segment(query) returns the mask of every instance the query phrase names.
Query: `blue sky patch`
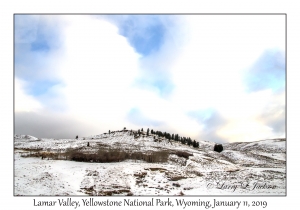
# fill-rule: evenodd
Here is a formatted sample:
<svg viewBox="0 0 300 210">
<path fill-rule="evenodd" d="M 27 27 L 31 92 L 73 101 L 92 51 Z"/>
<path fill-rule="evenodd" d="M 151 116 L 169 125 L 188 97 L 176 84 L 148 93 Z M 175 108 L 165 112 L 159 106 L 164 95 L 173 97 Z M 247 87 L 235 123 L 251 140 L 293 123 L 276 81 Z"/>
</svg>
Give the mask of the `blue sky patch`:
<svg viewBox="0 0 300 210">
<path fill-rule="evenodd" d="M 204 109 L 194 110 L 187 113 L 188 116 L 194 119 L 200 124 L 204 125 L 206 130 L 207 131 L 211 132 L 215 132 L 217 129 L 218 128 L 226 123 L 226 121 L 218 111 L 217 111 L 213 108 L 208 108 Z"/>
<path fill-rule="evenodd" d="M 277 91 L 282 90 L 285 86 L 285 58 L 284 53 L 279 51 L 274 50 L 270 50 L 265 52 L 249 70 L 246 74 L 244 79 L 246 86 L 246 90 L 249 92 L 253 92 L 262 90 L 267 89 L 272 89 L 273 91 Z"/>
<path fill-rule="evenodd" d="M 32 81 L 30 84 L 30 89 L 28 89 L 28 93 L 31 95 L 38 96 L 46 93 L 50 89 L 54 86 L 60 83 L 58 82 L 46 80 L 38 80 L 36 81 Z"/>
<path fill-rule="evenodd" d="M 187 113 L 188 116 L 196 120 L 199 124 L 204 125 L 204 130 L 200 133 L 198 138 L 204 140 L 208 140 L 219 143 L 225 143 L 227 140 L 217 134 L 217 132 L 220 128 L 221 127 L 226 124 L 227 121 L 223 118 L 221 114 L 213 108 L 208 108 L 204 109 L 194 110 Z"/>
<path fill-rule="evenodd" d="M 127 120 L 132 123 L 139 126 L 146 126 L 151 127 L 160 126 L 162 123 L 158 121 L 152 120 L 146 117 L 139 108 L 133 108 L 128 112 L 127 116 Z"/>
<path fill-rule="evenodd" d="M 150 54 L 159 50 L 161 46 L 164 42 L 164 39 L 166 31 L 165 27 L 159 16 L 155 15 L 132 15 L 128 16 L 117 16 L 109 17 L 116 21 L 119 28 L 119 33 L 123 36 L 127 38 L 132 47 L 140 54 L 146 56 Z"/>
<path fill-rule="evenodd" d="M 126 31 L 126 28 L 122 35 L 126 36 L 129 40 L 130 44 L 134 47 L 137 52 L 145 56 L 157 51 L 158 51 L 163 42 L 163 37 L 164 33 L 163 26 L 159 25 L 153 25 L 155 26 L 150 26 L 145 29 L 144 28 L 143 34 L 137 33 L 131 34 Z"/>
<path fill-rule="evenodd" d="M 161 62 L 155 63 L 150 56 L 160 50 L 165 41 L 166 37 L 167 30 L 166 26 L 170 27 L 175 24 L 173 16 L 165 15 L 108 15 L 103 17 L 107 19 L 117 26 L 119 30 L 119 34 L 127 38 L 128 42 L 135 50 L 135 51 L 144 57 L 140 60 L 140 64 L 142 67 L 140 70 L 140 77 L 136 79 L 135 83 L 139 88 L 143 88 L 153 90 L 158 93 L 160 97 L 166 97 L 170 95 L 174 89 L 174 85 L 171 79 L 171 74 L 167 66 Z M 150 58 L 150 60 L 146 59 Z"/>
<path fill-rule="evenodd" d="M 45 39 L 41 38 L 39 39 L 38 39 L 31 43 L 31 51 L 44 51 L 48 52 L 50 49 L 50 47 Z"/>
<path fill-rule="evenodd" d="M 160 80 L 154 81 L 152 85 L 155 87 L 159 89 L 161 97 L 162 96 L 167 96 L 171 93 L 174 88 L 174 86 L 172 82 L 170 80 L 166 79 L 167 80 Z"/>
<path fill-rule="evenodd" d="M 188 114 L 187 115 L 197 120 L 197 122 L 202 124 L 208 121 L 209 121 L 209 120 L 212 116 L 214 114 L 214 110 L 212 108 L 208 108 L 206 109 L 196 110 L 188 112 Z"/>
<path fill-rule="evenodd" d="M 164 98 L 169 96 L 172 92 L 173 91 L 175 86 L 172 81 L 168 78 L 166 77 L 158 78 L 159 76 L 150 78 L 144 77 L 137 79 L 135 84 L 140 88 L 150 89 L 151 90 L 158 91 L 159 96 Z"/>
<path fill-rule="evenodd" d="M 39 96 L 47 93 L 49 89 L 55 85 L 59 84 L 59 81 L 54 81 L 55 79 L 50 79 L 48 75 L 52 75 L 50 71 L 52 71 L 51 64 L 54 60 L 51 60 L 50 53 L 55 53 L 55 50 L 59 49 L 61 42 L 61 36 L 58 25 L 56 23 L 46 20 L 46 17 L 42 16 L 26 15 L 15 15 L 15 55 L 14 59 L 15 65 L 15 76 L 27 82 L 26 92 L 31 95 L 35 96 Z"/>
</svg>

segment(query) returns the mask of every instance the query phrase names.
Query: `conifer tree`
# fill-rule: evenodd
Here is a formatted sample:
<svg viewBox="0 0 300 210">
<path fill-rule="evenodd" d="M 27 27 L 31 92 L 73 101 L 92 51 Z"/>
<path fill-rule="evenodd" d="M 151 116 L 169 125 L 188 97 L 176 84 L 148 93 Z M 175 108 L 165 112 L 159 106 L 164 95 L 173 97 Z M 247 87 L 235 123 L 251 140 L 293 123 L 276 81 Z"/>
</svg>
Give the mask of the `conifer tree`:
<svg viewBox="0 0 300 210">
<path fill-rule="evenodd" d="M 190 137 L 187 139 L 187 142 L 189 146 L 192 145 L 192 141 Z"/>
<path fill-rule="evenodd" d="M 199 146 L 199 142 L 196 142 L 194 139 L 193 143 L 193 147 L 198 148 Z"/>
</svg>

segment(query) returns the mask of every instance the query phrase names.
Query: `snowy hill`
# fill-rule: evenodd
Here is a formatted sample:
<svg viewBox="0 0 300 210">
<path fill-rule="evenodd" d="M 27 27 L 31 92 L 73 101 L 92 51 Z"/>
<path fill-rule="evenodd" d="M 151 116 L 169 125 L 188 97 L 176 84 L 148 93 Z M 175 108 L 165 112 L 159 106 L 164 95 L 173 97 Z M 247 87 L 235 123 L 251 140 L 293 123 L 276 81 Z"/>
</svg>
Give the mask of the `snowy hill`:
<svg viewBox="0 0 300 210">
<path fill-rule="evenodd" d="M 146 132 L 139 136 L 125 130 L 75 139 L 41 139 L 26 135 L 15 135 L 14 141 L 15 153 L 15 190 L 15 195 L 286 195 L 286 158 L 285 139 L 279 139 L 223 144 L 224 150 L 220 153 L 213 151 L 214 142 L 199 141 L 199 148 L 181 144 L 180 142 L 166 139 L 153 134 L 146 135 Z"/>
</svg>

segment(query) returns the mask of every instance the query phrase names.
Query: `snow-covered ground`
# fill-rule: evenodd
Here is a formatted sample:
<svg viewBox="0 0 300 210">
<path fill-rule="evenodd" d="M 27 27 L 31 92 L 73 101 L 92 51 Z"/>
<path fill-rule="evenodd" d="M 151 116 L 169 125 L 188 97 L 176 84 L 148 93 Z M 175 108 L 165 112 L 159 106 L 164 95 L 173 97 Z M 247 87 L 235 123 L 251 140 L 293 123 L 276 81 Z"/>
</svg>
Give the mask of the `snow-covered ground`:
<svg viewBox="0 0 300 210">
<path fill-rule="evenodd" d="M 200 141 L 199 148 L 194 148 L 171 140 L 159 139 L 155 135 L 144 136 L 136 138 L 128 132 L 121 131 L 108 134 L 104 134 L 76 139 L 40 139 L 27 135 L 16 135 L 14 143 L 15 148 L 14 167 L 14 173 L 15 195 L 286 195 L 286 152 L 284 139 L 265 140 L 247 143 L 238 143 L 224 144 L 224 149 L 220 154 L 213 151 L 214 142 Z M 167 161 L 159 163 L 128 159 L 120 162 L 101 163 L 91 162 L 79 162 L 67 160 L 63 158 L 42 158 L 36 153 L 55 153 L 64 154 L 69 148 L 78 149 L 87 153 L 97 153 L 99 148 L 106 148 L 141 152 L 145 153 L 153 151 L 170 151 Z M 176 151 L 186 152 L 194 155 L 187 158 L 179 156 Z"/>
</svg>

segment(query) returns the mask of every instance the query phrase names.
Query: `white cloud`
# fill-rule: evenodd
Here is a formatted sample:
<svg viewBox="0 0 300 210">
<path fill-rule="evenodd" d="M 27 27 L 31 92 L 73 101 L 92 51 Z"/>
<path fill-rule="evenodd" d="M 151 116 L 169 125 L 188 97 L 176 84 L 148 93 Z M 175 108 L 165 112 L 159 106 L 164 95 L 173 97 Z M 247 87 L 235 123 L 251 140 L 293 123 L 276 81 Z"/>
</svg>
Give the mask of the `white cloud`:
<svg viewBox="0 0 300 210">
<path fill-rule="evenodd" d="M 187 115 L 191 111 L 205 109 L 211 107 L 219 113 L 221 117 L 225 119 L 224 125 L 218 125 L 214 135 L 230 141 L 245 141 L 272 136 L 274 132 L 265 122 L 259 118 L 270 104 L 274 96 L 271 90 L 256 92 L 249 94 L 244 92 L 244 85 L 241 80 L 243 72 L 252 65 L 264 50 L 271 48 L 284 48 L 284 19 L 270 16 L 185 16 L 186 19 L 175 27 L 170 27 L 165 39 L 166 41 L 157 53 L 142 59 L 129 44 L 125 37 L 118 34 L 118 28 L 104 19 L 81 15 L 79 16 L 60 16 L 60 32 L 62 36 L 63 44 L 56 53 L 58 56 L 51 60 L 51 65 L 62 82 L 40 98 L 51 107 L 60 103 L 66 108 L 65 113 L 77 122 L 93 126 L 95 130 L 88 130 L 94 134 L 125 127 L 135 129 L 140 128 L 126 120 L 128 113 L 132 108 L 137 108 L 142 112 L 145 119 L 149 119 L 162 123 L 156 129 L 196 138 L 205 134 L 206 127 Z M 168 74 L 175 87 L 169 98 L 163 98 L 153 89 L 141 89 L 133 85 L 136 78 L 140 76 L 142 68 L 154 68 L 159 67 Z M 40 110 L 41 105 L 33 97 L 24 95 L 20 86 L 15 101 L 30 101 L 30 109 L 18 102 L 16 111 L 33 110 Z M 156 77 L 160 77 L 161 72 L 155 69 Z M 47 98 L 51 94 L 56 97 Z M 20 100 L 23 96 L 27 100 Z"/>
<path fill-rule="evenodd" d="M 184 87 L 183 93 L 190 92 L 197 92 L 201 97 L 202 93 L 208 101 L 212 100 L 213 104 L 217 103 L 214 98 L 209 97 L 205 92 L 210 92 L 209 95 L 230 95 L 239 94 L 244 89 L 240 79 L 242 73 L 253 64 L 266 49 L 278 48 L 284 50 L 285 39 L 284 36 L 284 16 L 257 16 L 253 15 L 249 16 L 245 15 L 238 16 L 234 15 L 191 15 L 186 17 L 189 30 L 189 33 L 186 38 L 190 41 L 182 48 L 183 52 L 173 69 L 174 75 L 174 80 L 177 86 Z"/>
<path fill-rule="evenodd" d="M 262 112 L 266 106 L 270 104 L 274 96 L 270 90 L 249 94 L 244 91 L 244 86 L 242 78 L 244 71 L 251 67 L 253 64 L 265 50 L 272 49 L 279 49 L 284 51 L 285 47 L 285 37 L 284 16 L 257 16 L 253 15 L 249 16 L 245 15 L 240 16 L 232 15 L 217 16 L 209 15 L 190 15 L 186 17 L 189 32 L 186 38 L 188 42 L 183 48 L 182 55 L 177 59 L 173 69 L 173 80 L 176 86 L 172 100 L 181 107 L 183 111 L 196 110 L 212 107 L 216 109 L 227 121 L 226 125 L 216 132 L 217 135 L 231 141 L 246 141 L 266 137 L 272 135 L 272 129 L 268 127 L 261 121 L 257 121 L 257 117 L 263 114 Z"/>
<path fill-rule="evenodd" d="M 68 111 L 76 115 L 95 123 L 110 125 L 124 123 L 124 117 L 130 106 L 135 96 L 130 93 L 130 87 L 138 70 L 138 62 L 139 56 L 128 43 L 126 39 L 118 34 L 117 28 L 113 25 L 100 19 L 88 16 L 69 16 L 65 17 L 67 24 L 63 32 L 65 37 L 63 63 L 59 68 L 61 69 L 61 74 L 65 84 L 63 91 L 67 100 Z"/>
<path fill-rule="evenodd" d="M 32 96 L 28 95 L 25 91 L 26 87 L 26 82 L 21 80 L 17 78 L 15 78 L 15 111 L 18 112 L 24 112 L 39 111 L 43 108 L 42 107 L 41 103 Z"/>
</svg>

